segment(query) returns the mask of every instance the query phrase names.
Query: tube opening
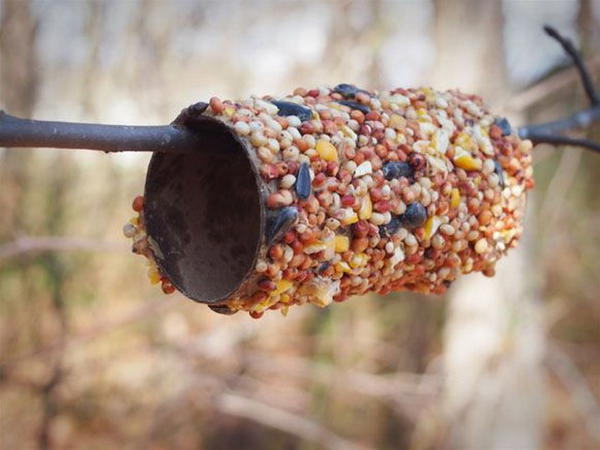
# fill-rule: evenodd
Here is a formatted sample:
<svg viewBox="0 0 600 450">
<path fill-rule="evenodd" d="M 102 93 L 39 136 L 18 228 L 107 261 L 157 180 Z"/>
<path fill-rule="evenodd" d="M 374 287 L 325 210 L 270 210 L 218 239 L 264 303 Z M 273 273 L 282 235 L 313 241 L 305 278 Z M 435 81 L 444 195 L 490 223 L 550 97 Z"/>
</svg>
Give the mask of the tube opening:
<svg viewBox="0 0 600 450">
<path fill-rule="evenodd" d="M 261 198 L 256 174 L 243 145 L 229 128 L 220 122 L 207 118 L 197 131 L 203 143 L 196 153 L 167 154 L 155 153 L 150 162 L 146 179 L 144 213 L 149 240 L 160 269 L 183 294 L 197 301 L 205 303 L 215 303 L 227 298 L 238 289 L 254 266 L 262 237 L 262 214 Z"/>
</svg>

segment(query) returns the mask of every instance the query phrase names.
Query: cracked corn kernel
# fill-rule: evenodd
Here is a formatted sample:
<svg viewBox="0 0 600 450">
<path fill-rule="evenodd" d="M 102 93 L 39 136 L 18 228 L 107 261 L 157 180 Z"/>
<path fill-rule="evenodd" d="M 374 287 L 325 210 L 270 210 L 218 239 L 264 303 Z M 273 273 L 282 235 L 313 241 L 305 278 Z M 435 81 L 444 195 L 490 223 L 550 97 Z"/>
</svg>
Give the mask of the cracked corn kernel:
<svg viewBox="0 0 600 450">
<path fill-rule="evenodd" d="M 371 198 L 368 194 L 362 199 L 361 204 L 361 206 L 359 211 L 358 216 L 361 220 L 369 220 L 371 217 L 373 209 Z"/>
<path fill-rule="evenodd" d="M 369 259 L 368 255 L 367 255 L 363 253 L 358 253 L 360 254 L 355 254 L 351 259 L 349 263 L 349 265 L 353 268 L 361 267 L 365 266 Z"/>
<path fill-rule="evenodd" d="M 349 238 L 346 236 L 340 235 L 336 235 L 335 238 L 335 251 L 338 253 L 342 253 L 348 251 L 349 247 Z"/>
<path fill-rule="evenodd" d="M 424 238 L 426 239 L 430 239 L 436 232 L 439 227 L 442 223 L 442 220 L 437 216 L 430 216 L 425 223 L 424 228 Z"/>
<path fill-rule="evenodd" d="M 321 158 L 326 161 L 338 161 L 338 155 L 336 147 L 328 141 L 321 139 L 316 144 L 316 150 Z"/>
<path fill-rule="evenodd" d="M 280 294 L 286 291 L 291 288 L 293 284 L 292 281 L 282 279 L 276 283 L 276 286 L 275 290 L 271 291 L 271 296 L 279 295 Z"/>
<path fill-rule="evenodd" d="M 147 273 L 149 279 L 151 284 L 153 285 L 158 284 L 161 280 L 161 276 L 159 272 L 154 268 L 150 268 Z"/>
<path fill-rule="evenodd" d="M 451 202 L 450 206 L 453 208 L 457 208 L 460 204 L 461 198 L 460 192 L 458 188 L 453 188 L 451 194 Z"/>
<path fill-rule="evenodd" d="M 358 216 L 355 212 L 350 209 L 350 211 L 346 210 L 344 217 L 341 219 L 341 223 L 345 225 L 350 225 L 359 221 L 359 217 Z"/>
<path fill-rule="evenodd" d="M 468 171 L 481 170 L 482 166 L 482 160 L 473 158 L 470 154 L 459 148 L 457 148 L 456 154 L 454 158 L 454 162 L 456 166 Z"/>
</svg>

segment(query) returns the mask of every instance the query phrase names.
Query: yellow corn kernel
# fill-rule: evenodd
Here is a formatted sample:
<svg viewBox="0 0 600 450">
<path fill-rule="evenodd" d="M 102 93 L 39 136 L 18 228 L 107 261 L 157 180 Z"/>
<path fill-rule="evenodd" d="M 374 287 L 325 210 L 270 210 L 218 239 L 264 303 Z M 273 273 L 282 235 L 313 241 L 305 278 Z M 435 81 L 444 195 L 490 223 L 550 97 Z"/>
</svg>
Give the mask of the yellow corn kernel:
<svg viewBox="0 0 600 450">
<path fill-rule="evenodd" d="M 147 274 L 151 284 L 154 285 L 159 283 L 161 279 L 160 273 L 154 268 L 150 268 L 147 272 Z"/>
<path fill-rule="evenodd" d="M 450 204 L 451 208 L 457 208 L 460 204 L 461 199 L 460 192 L 458 188 L 453 188 L 451 194 L 451 202 Z"/>
<path fill-rule="evenodd" d="M 422 108 L 420 108 L 416 110 L 417 116 L 419 122 L 427 121 L 431 120 L 426 109 Z"/>
<path fill-rule="evenodd" d="M 226 107 L 223 112 L 223 114 L 229 117 L 231 117 L 235 112 L 236 111 L 235 108 L 230 107 Z"/>
<path fill-rule="evenodd" d="M 283 279 L 277 282 L 276 283 L 276 289 L 272 291 L 271 292 L 271 296 L 279 295 L 280 294 L 286 291 L 292 287 L 293 283 L 292 281 Z"/>
<path fill-rule="evenodd" d="M 305 291 L 309 296 L 309 302 L 315 305 L 324 308 L 333 302 L 331 286 L 329 283 L 315 283 L 313 282 L 308 285 Z"/>
<path fill-rule="evenodd" d="M 477 170 L 481 170 L 483 165 L 481 159 L 475 159 L 471 154 L 460 147 L 456 147 L 455 150 L 454 162 L 456 166 L 468 171 Z"/>
<path fill-rule="evenodd" d="M 319 288 L 312 297 L 309 298 L 309 302 L 313 304 L 322 308 L 327 306 L 332 303 L 333 299 L 331 294 L 328 289 L 324 288 Z"/>
<path fill-rule="evenodd" d="M 335 252 L 340 253 L 342 253 L 349 250 L 349 238 L 346 236 L 340 235 L 336 235 L 335 238 Z"/>
<path fill-rule="evenodd" d="M 318 240 L 303 248 L 304 253 L 308 254 L 312 254 L 317 253 L 323 251 L 327 249 L 327 244 L 322 242 Z"/>
<path fill-rule="evenodd" d="M 129 223 L 131 223 L 131 224 L 136 226 L 139 225 L 139 217 L 135 216 L 137 217 L 131 217 L 133 218 L 129 219 Z"/>
<path fill-rule="evenodd" d="M 321 139 L 316 144 L 316 149 L 322 159 L 326 161 L 338 161 L 338 155 L 336 147 L 328 141 Z"/>
<path fill-rule="evenodd" d="M 481 160 L 472 157 L 468 155 L 463 155 L 454 159 L 454 164 L 458 167 L 468 171 L 481 170 L 482 166 Z"/>
<path fill-rule="evenodd" d="M 437 216 L 432 216 L 427 219 L 427 220 L 424 226 L 424 238 L 426 239 L 430 239 L 436 232 L 439 227 L 442 223 L 441 219 Z"/>
<path fill-rule="evenodd" d="M 341 261 L 337 263 L 334 265 L 336 272 L 340 273 L 341 272 L 347 273 L 351 272 L 352 269 L 351 268 L 345 261 Z"/>
<path fill-rule="evenodd" d="M 290 302 L 291 298 L 289 294 L 283 293 L 285 294 L 281 294 L 280 301 L 280 303 L 282 303 L 286 304 Z"/>
<path fill-rule="evenodd" d="M 351 259 L 350 263 L 349 263 L 352 268 L 362 267 L 366 265 L 369 259 L 369 256 L 363 253 L 359 253 L 361 254 L 355 254 Z"/>
<path fill-rule="evenodd" d="M 358 215 L 361 220 L 368 220 L 371 218 L 372 212 L 372 202 L 370 197 L 367 193 L 363 198 L 360 209 Z"/>
<path fill-rule="evenodd" d="M 343 219 L 341 221 L 342 224 L 346 225 L 350 225 L 354 223 L 358 222 L 359 218 L 357 214 L 353 211 L 350 213 L 345 215 Z"/>
</svg>

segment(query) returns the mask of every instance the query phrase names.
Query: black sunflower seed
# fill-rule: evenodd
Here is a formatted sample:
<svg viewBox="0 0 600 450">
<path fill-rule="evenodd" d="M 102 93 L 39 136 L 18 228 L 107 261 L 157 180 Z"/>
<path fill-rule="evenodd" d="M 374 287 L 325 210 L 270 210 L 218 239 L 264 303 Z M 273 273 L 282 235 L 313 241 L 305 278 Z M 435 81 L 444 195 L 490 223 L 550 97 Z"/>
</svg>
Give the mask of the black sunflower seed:
<svg viewBox="0 0 600 450">
<path fill-rule="evenodd" d="M 297 218 L 298 214 L 297 208 L 290 206 L 273 211 L 267 212 L 265 235 L 267 245 L 270 245 L 274 241 L 279 238 L 287 231 Z"/>
<path fill-rule="evenodd" d="M 276 113 L 280 116 L 286 117 L 291 115 L 296 116 L 302 121 L 307 121 L 311 119 L 312 113 L 310 109 L 301 105 L 292 102 L 272 100 L 271 103 L 278 107 L 278 112 Z"/>
<path fill-rule="evenodd" d="M 297 194 L 300 199 L 305 199 L 309 197 L 311 193 L 311 182 L 309 168 L 309 164 L 305 162 L 300 165 L 297 175 L 297 178 L 295 184 L 295 189 Z"/>
<path fill-rule="evenodd" d="M 381 237 L 389 237 L 395 233 L 399 229 L 402 224 L 401 219 L 397 216 L 393 216 L 390 222 L 384 225 L 379 226 L 379 233 Z"/>
<path fill-rule="evenodd" d="M 360 111 L 364 114 L 368 114 L 371 111 L 369 107 L 363 104 L 357 102 L 346 100 L 339 100 L 341 101 L 336 101 L 341 104 Z"/>
<path fill-rule="evenodd" d="M 504 171 L 502 167 L 498 161 L 494 161 L 494 172 L 498 175 L 499 179 L 499 183 L 502 189 L 505 187 L 505 182 Z"/>
<path fill-rule="evenodd" d="M 413 169 L 411 165 L 405 162 L 399 161 L 389 161 L 382 167 L 384 177 L 388 180 L 396 179 L 402 177 L 411 178 L 413 175 Z"/>
<path fill-rule="evenodd" d="M 494 124 L 501 128 L 502 132 L 502 135 L 505 136 L 510 135 L 512 132 L 512 128 L 509 122 L 506 118 L 497 118 L 494 122 Z"/>
<path fill-rule="evenodd" d="M 415 202 L 408 205 L 405 213 L 401 216 L 403 224 L 408 227 L 412 228 L 416 228 L 422 226 L 426 222 L 427 218 L 427 210 L 420 202 Z"/>
<path fill-rule="evenodd" d="M 333 91 L 340 94 L 346 98 L 355 98 L 356 94 L 360 92 L 365 93 L 370 95 L 368 92 L 355 86 L 350 84 L 342 83 L 333 88 Z"/>
</svg>

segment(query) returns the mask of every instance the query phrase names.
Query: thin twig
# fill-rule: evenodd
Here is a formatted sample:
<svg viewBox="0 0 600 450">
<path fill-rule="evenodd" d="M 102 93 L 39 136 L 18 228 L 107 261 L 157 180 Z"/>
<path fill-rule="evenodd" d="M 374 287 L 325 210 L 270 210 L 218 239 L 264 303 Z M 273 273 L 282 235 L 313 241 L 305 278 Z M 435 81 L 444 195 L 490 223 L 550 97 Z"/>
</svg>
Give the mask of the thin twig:
<svg viewBox="0 0 600 450">
<path fill-rule="evenodd" d="M 587 380 L 567 354 L 561 351 L 557 345 L 551 345 L 545 362 L 559 379 L 569 394 L 574 407 L 579 413 L 588 434 L 598 443 L 600 443 L 600 401 L 595 395 Z"/>
<path fill-rule="evenodd" d="M 23 255 L 29 253 L 60 251 L 94 251 L 117 252 L 125 252 L 129 247 L 124 243 L 109 241 L 100 241 L 88 238 L 67 237 L 53 236 L 46 237 L 20 237 L 12 241 L 0 245 L 0 260 Z"/>
<path fill-rule="evenodd" d="M 531 140 L 534 144 L 545 143 L 556 145 L 570 145 L 586 148 L 596 152 L 600 152 L 600 143 L 587 139 L 564 136 L 560 133 L 571 130 L 586 128 L 600 119 L 600 99 L 592 81 L 589 71 L 582 59 L 580 54 L 575 48 L 570 40 L 564 37 L 555 29 L 549 26 L 544 26 L 546 33 L 560 43 L 565 51 L 571 58 L 576 66 L 586 93 L 592 106 L 562 119 L 540 124 L 524 126 L 518 129 L 519 138 Z"/>
<path fill-rule="evenodd" d="M 589 127 L 591 124 L 600 119 L 600 107 L 596 106 L 579 111 L 563 119 L 553 121 L 541 124 L 527 126 L 519 129 L 520 138 L 526 138 L 530 139 L 536 135 L 551 135 L 563 132 L 568 130 L 583 129 Z"/>
<path fill-rule="evenodd" d="M 223 393 L 217 397 L 215 405 L 218 410 L 227 414 L 245 418 L 296 436 L 303 440 L 315 443 L 334 450 L 348 449 L 359 450 L 368 448 L 361 445 L 353 443 L 338 436 L 318 423 L 301 416 L 271 406 L 249 398 L 232 393 Z"/>
<path fill-rule="evenodd" d="M 544 25 L 544 30 L 548 35 L 558 41 L 576 66 L 582 81 L 583 86 L 591 104 L 594 105 L 600 104 L 600 98 L 597 93 L 588 69 L 583 61 L 579 52 L 572 43 L 570 39 L 564 37 L 554 28 L 548 25 Z"/>
</svg>

